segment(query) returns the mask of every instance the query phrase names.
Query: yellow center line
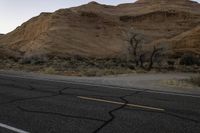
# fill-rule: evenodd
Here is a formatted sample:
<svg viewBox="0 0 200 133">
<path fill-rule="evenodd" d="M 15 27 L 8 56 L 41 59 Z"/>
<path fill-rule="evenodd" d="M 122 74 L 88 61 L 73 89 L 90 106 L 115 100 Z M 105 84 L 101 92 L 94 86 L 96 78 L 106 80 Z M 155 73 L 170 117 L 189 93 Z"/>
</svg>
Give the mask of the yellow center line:
<svg viewBox="0 0 200 133">
<path fill-rule="evenodd" d="M 95 101 L 107 103 L 115 104 L 119 105 L 123 105 L 125 103 L 121 102 L 111 101 L 110 100 L 100 99 L 88 97 L 80 96 L 76 96 L 81 99 Z M 137 108 L 139 108 L 151 110 L 161 111 L 165 111 L 165 109 L 153 107 L 141 105 L 133 104 L 127 104 L 126 106 Z"/>
</svg>

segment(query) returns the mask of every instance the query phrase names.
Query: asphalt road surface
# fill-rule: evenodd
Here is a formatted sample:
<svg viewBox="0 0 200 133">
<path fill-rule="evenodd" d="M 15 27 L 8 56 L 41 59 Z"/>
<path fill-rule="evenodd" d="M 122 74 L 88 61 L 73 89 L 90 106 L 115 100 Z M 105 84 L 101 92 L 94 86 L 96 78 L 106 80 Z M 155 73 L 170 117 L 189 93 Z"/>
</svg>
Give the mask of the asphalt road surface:
<svg viewBox="0 0 200 133">
<path fill-rule="evenodd" d="M 151 92 L 147 89 L 137 89 L 129 90 L 110 87 L 90 85 L 53 81 L 4 76 L 0 75 L 0 133 L 79 133 L 200 133 L 200 96 L 195 95 L 173 94 Z"/>
</svg>

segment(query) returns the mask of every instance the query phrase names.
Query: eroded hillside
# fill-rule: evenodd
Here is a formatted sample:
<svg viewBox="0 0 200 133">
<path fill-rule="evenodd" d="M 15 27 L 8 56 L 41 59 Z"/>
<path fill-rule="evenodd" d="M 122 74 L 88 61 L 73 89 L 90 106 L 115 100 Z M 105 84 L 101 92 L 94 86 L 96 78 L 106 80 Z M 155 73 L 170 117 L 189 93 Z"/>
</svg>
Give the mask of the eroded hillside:
<svg viewBox="0 0 200 133">
<path fill-rule="evenodd" d="M 173 50 L 173 52 L 190 51 L 199 51 L 200 46 L 199 33 L 197 26 L 200 25 L 200 4 L 187 0 L 140 0 L 136 2 L 128 4 L 123 4 L 116 6 L 101 5 L 101 4 L 94 2 L 89 3 L 85 5 L 73 8 L 59 10 L 53 13 L 42 13 L 38 16 L 33 18 L 22 25 L 12 32 L 0 37 L 0 45 L 4 52 L 10 56 L 21 58 L 35 56 L 60 57 L 64 58 L 74 56 L 101 58 L 127 57 L 129 46 L 130 45 L 128 41 L 131 35 L 136 34 L 142 36 L 144 48 L 149 45 L 150 46 L 155 43 L 156 45 L 159 40 L 168 40 L 167 46 L 164 47 L 169 50 Z"/>
</svg>

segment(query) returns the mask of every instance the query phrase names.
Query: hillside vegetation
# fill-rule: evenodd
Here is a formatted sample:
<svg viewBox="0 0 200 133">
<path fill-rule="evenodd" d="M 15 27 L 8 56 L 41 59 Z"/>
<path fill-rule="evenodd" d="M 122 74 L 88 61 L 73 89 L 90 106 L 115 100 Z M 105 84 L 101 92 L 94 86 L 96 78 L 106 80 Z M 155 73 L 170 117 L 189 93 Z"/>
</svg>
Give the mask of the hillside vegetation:
<svg viewBox="0 0 200 133">
<path fill-rule="evenodd" d="M 42 13 L 26 22 L 11 32 L 5 35 L 0 35 L 0 45 L 1 59 L 5 61 L 5 58 L 10 59 L 17 63 L 24 64 L 34 64 L 47 63 L 56 59 L 65 61 L 69 59 L 80 58 L 87 62 L 87 60 L 93 61 L 93 59 L 106 61 L 108 59 L 122 60 L 129 65 L 125 65 L 128 69 L 141 68 L 149 70 L 153 67 L 161 67 L 161 66 L 173 69 L 179 67 L 176 65 L 184 65 L 187 72 L 187 65 L 194 65 L 199 70 L 200 61 L 200 4 L 189 0 L 139 0 L 134 3 L 123 4 L 116 6 L 103 5 L 95 2 L 91 2 L 82 6 L 65 9 L 61 9 L 53 13 Z M 192 60 L 189 64 L 186 57 Z"/>
</svg>

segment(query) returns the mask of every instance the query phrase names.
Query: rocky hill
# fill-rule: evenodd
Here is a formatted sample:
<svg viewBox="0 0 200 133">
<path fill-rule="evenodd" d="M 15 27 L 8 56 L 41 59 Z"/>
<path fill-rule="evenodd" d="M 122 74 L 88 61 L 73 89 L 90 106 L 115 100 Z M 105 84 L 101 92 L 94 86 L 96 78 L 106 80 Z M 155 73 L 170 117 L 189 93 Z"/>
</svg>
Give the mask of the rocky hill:
<svg viewBox="0 0 200 133">
<path fill-rule="evenodd" d="M 156 45 L 160 45 L 164 44 L 168 46 L 168 50 L 174 54 L 178 54 L 177 55 L 185 53 L 200 55 L 200 26 L 198 26 L 188 31 L 182 33 L 172 38 L 168 39 L 161 39 L 154 42 L 150 45 L 158 44 Z"/>
<path fill-rule="evenodd" d="M 67 9 L 62 9 L 52 13 L 42 13 L 38 16 L 33 18 L 26 22 L 16 29 L 0 38 L 0 50 L 4 51 L 5 55 L 7 55 L 19 58 L 37 56 L 56 57 L 60 57 L 64 58 L 74 56 L 97 58 L 102 58 L 127 57 L 129 46 L 130 48 L 129 40 L 132 35 L 137 35 L 142 37 L 143 46 L 145 47 L 157 44 L 167 44 L 164 46 L 167 50 L 171 50 L 174 52 L 183 53 L 191 50 L 198 53 L 200 48 L 200 36 L 199 32 L 200 20 L 200 5 L 199 3 L 187 0 L 138 0 L 137 2 L 115 6 L 104 5 L 94 2 L 89 3 L 81 6 Z"/>
</svg>

